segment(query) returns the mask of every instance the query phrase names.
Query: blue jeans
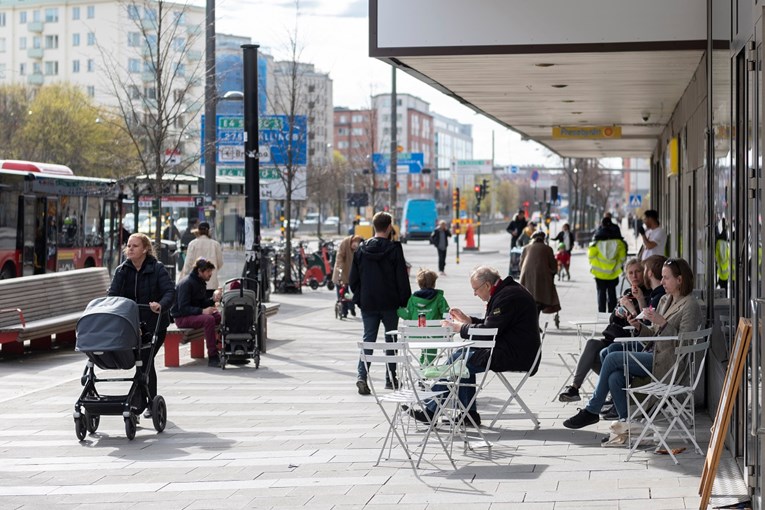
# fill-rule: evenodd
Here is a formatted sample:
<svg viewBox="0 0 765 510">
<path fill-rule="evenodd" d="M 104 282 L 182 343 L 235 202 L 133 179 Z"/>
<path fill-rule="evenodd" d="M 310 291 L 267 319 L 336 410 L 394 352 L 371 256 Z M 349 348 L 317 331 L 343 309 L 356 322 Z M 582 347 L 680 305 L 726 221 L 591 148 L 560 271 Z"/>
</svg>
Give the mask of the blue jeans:
<svg viewBox="0 0 765 510">
<path fill-rule="evenodd" d="M 627 385 L 624 373 L 625 355 L 621 352 L 613 352 L 606 356 L 603 362 L 596 387 L 585 409 L 594 414 L 599 414 L 607 396 L 610 391 L 614 404 L 620 419 L 627 419 L 627 398 L 625 389 Z M 637 363 L 636 358 L 646 368 L 651 369 L 653 362 L 653 352 L 638 352 L 627 358 L 630 376 L 644 377 L 649 374 Z"/>
<path fill-rule="evenodd" d="M 376 342 L 381 321 L 385 331 L 392 331 L 397 329 L 398 325 L 398 317 L 396 309 L 391 310 L 375 311 L 361 311 L 361 316 L 364 329 L 363 338 L 363 342 Z M 358 380 L 362 380 L 366 381 L 368 373 L 368 366 L 359 358 L 358 367 Z M 396 379 L 396 363 L 389 363 L 386 372 L 386 383 L 391 382 L 390 378 Z M 395 342 L 395 337 L 386 334 L 385 339 L 386 342 Z M 385 351 L 389 355 L 393 355 L 396 351 Z M 372 354 L 372 350 L 366 350 L 365 354 Z"/>
<path fill-rule="evenodd" d="M 599 355 L 600 357 L 601 365 L 607 355 L 614 352 L 621 352 L 625 350 L 639 352 L 643 350 L 643 344 L 640 342 L 638 337 L 635 337 L 635 341 L 627 343 L 615 342 L 609 345 L 605 348 L 601 350 Z"/>
<path fill-rule="evenodd" d="M 476 382 L 476 374 L 484 372 L 487 368 L 484 366 L 480 366 L 471 362 L 474 353 L 472 350 L 468 355 L 465 365 L 469 373 L 469 377 L 460 379 L 461 384 L 458 391 L 458 397 L 463 407 L 467 407 L 473 398 L 477 389 L 473 386 Z M 462 349 L 453 352 L 450 357 L 449 364 L 455 360 L 463 356 Z M 431 413 L 435 413 L 437 406 L 437 401 L 431 400 L 426 407 Z M 432 391 L 448 391 L 448 386 L 441 384 L 437 384 L 432 387 Z M 471 407 L 467 410 L 472 411 L 476 411 L 476 402 L 473 401 Z M 464 386 L 466 384 L 471 386 Z"/>
</svg>

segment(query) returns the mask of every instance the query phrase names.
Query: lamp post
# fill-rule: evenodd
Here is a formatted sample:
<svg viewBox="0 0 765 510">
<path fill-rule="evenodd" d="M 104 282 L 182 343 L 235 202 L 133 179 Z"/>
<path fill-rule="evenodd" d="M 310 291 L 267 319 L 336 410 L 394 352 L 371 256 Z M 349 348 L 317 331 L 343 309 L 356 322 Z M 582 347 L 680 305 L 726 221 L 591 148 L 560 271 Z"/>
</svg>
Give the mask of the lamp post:
<svg viewBox="0 0 765 510">
<path fill-rule="evenodd" d="M 263 301 L 265 287 L 268 283 L 262 278 L 261 267 L 260 198 L 259 167 L 259 158 L 258 93 L 257 88 L 258 84 L 257 67 L 258 45 L 247 44 L 241 46 L 243 51 L 244 91 L 245 165 L 245 260 L 244 277 L 258 281 L 259 302 Z"/>
</svg>

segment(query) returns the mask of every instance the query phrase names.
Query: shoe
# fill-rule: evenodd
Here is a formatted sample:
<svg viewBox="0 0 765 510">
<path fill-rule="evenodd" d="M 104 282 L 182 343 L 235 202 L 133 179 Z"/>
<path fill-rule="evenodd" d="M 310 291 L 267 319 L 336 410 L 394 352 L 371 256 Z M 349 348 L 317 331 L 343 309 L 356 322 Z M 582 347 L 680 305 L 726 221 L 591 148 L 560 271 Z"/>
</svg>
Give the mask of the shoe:
<svg viewBox="0 0 765 510">
<path fill-rule="evenodd" d="M 610 412 L 614 407 L 613 403 L 605 403 L 601 408 L 601 410 L 599 414 L 604 415 Z"/>
<path fill-rule="evenodd" d="M 565 391 L 560 394 L 558 400 L 561 402 L 571 402 L 580 401 L 581 399 L 578 388 L 570 385 L 565 388 Z"/>
<path fill-rule="evenodd" d="M 396 379 L 391 380 L 393 381 L 386 381 L 385 385 L 385 389 L 390 390 L 397 389 L 395 390 L 399 389 L 400 385 L 398 380 Z"/>
<path fill-rule="evenodd" d="M 211 355 L 213 356 L 209 356 L 208 363 L 208 367 L 220 367 L 220 359 L 218 355 Z"/>
<path fill-rule="evenodd" d="M 151 419 L 152 415 L 151 410 L 147 408 L 143 415 L 144 418 L 147 419 Z"/>
<path fill-rule="evenodd" d="M 354 317 L 356 317 L 356 312 L 355 307 L 350 309 L 350 314 Z"/>
<path fill-rule="evenodd" d="M 425 411 L 418 410 L 408 409 L 407 413 L 417 421 L 429 424 L 433 421 L 434 414 L 426 408 Z"/>
<path fill-rule="evenodd" d="M 462 422 L 466 427 L 474 427 L 472 426 L 480 427 L 481 423 L 481 418 L 478 412 L 474 410 L 470 410 L 464 418 Z"/>
<path fill-rule="evenodd" d="M 599 422 L 599 416 L 584 409 L 580 409 L 578 413 L 574 416 L 568 419 L 563 422 L 563 426 L 570 429 L 579 429 Z"/>
<path fill-rule="evenodd" d="M 371 393 L 366 381 L 364 380 L 358 380 L 356 384 L 358 391 L 359 395 L 370 395 Z"/>
<path fill-rule="evenodd" d="M 606 413 L 602 413 L 601 416 L 603 420 L 611 421 L 620 419 L 619 418 L 619 416 L 615 406 L 612 406 Z"/>
</svg>

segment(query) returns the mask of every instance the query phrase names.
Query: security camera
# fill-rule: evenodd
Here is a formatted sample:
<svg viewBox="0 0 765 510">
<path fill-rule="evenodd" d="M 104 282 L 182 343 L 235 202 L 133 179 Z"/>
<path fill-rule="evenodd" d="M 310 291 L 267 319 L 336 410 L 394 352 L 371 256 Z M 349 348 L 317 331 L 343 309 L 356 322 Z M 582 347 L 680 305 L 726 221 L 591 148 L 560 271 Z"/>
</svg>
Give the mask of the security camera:
<svg viewBox="0 0 765 510">
<path fill-rule="evenodd" d="M 650 113 L 648 112 L 642 112 L 641 116 L 644 123 L 648 121 L 650 117 Z"/>
</svg>

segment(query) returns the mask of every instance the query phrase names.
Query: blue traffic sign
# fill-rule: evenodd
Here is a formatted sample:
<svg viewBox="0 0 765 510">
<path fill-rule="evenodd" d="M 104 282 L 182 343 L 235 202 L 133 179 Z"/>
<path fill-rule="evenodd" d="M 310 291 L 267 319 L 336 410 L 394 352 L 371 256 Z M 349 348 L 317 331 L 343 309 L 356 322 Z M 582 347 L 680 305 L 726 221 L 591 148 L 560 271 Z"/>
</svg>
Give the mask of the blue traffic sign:
<svg viewBox="0 0 765 510">
<path fill-rule="evenodd" d="M 539 178 L 539 172 L 538 170 L 534 170 L 531 174 L 531 179 L 533 182 L 537 182 Z"/>
<path fill-rule="evenodd" d="M 397 167 L 404 166 L 408 166 L 408 173 L 413 174 L 417 174 L 421 173 L 424 166 L 424 153 L 399 153 L 397 156 Z M 376 174 L 385 174 L 389 173 L 390 161 L 390 153 L 373 153 L 373 163 Z"/>
<path fill-rule="evenodd" d="M 639 194 L 634 194 L 629 196 L 629 206 L 632 208 L 640 208 L 642 204 L 642 196 Z"/>
</svg>

